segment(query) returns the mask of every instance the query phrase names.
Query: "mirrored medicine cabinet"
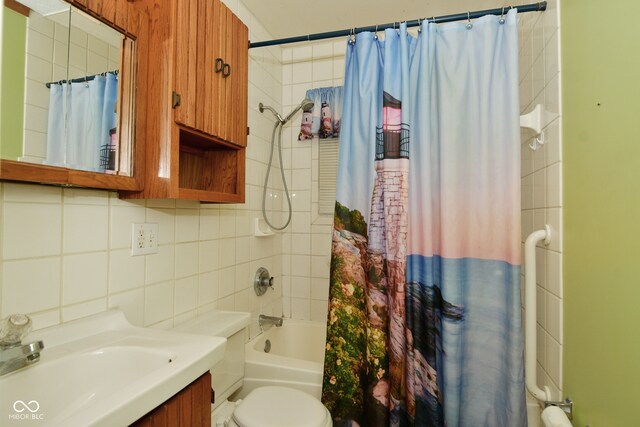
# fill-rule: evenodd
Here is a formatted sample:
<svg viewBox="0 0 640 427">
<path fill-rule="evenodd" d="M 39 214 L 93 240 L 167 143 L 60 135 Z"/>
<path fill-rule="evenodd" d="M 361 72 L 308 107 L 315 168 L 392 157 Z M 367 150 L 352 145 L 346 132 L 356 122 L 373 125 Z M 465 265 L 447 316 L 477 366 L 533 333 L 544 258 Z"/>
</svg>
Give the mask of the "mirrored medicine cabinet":
<svg viewBox="0 0 640 427">
<path fill-rule="evenodd" d="M 136 84 L 137 74 L 146 72 L 146 65 L 138 60 L 137 53 L 144 38 L 144 21 L 134 3 L 126 0 L 78 1 L 46 0 L 4 0 L 2 39 L 2 101 L 0 123 L 0 179 L 65 185 L 128 190 L 141 190 L 138 168 L 142 167 L 140 147 L 136 147 L 136 91 L 145 90 Z"/>
</svg>

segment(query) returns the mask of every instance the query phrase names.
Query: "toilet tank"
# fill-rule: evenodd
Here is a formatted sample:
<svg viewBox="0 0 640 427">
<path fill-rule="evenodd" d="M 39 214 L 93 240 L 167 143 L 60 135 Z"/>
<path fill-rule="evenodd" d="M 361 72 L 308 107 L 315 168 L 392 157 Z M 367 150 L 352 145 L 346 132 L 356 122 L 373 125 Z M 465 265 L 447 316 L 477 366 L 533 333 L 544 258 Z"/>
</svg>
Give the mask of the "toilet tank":
<svg viewBox="0 0 640 427">
<path fill-rule="evenodd" d="M 215 399 L 214 408 L 223 402 L 243 385 L 245 358 L 245 344 L 248 338 L 248 326 L 250 322 L 250 313 L 242 312 L 218 311 L 211 311 L 177 326 L 173 329 L 181 332 L 202 335 L 222 337 L 227 338 L 227 344 L 223 359 L 210 369 L 212 376 L 212 387 L 215 393 Z"/>
</svg>

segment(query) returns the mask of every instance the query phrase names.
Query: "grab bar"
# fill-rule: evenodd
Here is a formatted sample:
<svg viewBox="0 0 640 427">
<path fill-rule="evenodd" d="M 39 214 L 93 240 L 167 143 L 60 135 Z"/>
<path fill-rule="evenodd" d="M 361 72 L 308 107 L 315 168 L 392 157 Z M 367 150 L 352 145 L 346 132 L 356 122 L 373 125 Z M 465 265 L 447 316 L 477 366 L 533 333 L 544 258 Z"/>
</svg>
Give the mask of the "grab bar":
<svg viewBox="0 0 640 427">
<path fill-rule="evenodd" d="M 525 241 L 525 349 L 525 368 L 526 386 L 530 393 L 537 399 L 542 402 L 551 400 L 549 387 L 544 386 L 544 391 L 537 386 L 537 321 L 536 317 L 537 311 L 536 289 L 537 285 L 536 280 L 536 245 L 543 240 L 545 245 L 549 245 L 551 238 L 551 230 L 549 225 L 545 225 L 545 229 L 536 231 L 530 234 Z"/>
</svg>

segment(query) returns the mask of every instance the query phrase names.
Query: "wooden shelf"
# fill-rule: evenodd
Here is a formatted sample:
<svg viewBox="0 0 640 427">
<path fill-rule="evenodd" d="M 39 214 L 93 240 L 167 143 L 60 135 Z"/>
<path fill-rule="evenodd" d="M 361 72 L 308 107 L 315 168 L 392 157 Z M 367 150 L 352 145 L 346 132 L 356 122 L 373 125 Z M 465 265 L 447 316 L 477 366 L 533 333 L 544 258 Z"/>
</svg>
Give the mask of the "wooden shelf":
<svg viewBox="0 0 640 427">
<path fill-rule="evenodd" d="M 179 135 L 179 198 L 197 199 L 203 201 L 237 203 L 244 203 L 245 148 L 223 143 L 213 138 L 207 138 L 198 133 L 181 128 Z"/>
</svg>

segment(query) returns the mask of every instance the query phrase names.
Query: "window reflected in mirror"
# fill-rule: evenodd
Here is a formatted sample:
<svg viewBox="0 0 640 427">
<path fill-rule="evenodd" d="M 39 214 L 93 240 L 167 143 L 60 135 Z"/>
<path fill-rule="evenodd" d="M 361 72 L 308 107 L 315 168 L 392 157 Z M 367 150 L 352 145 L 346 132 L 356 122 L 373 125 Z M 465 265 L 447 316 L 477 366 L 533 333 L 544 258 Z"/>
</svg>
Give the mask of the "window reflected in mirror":
<svg viewBox="0 0 640 427">
<path fill-rule="evenodd" d="M 23 7 L 9 7 L 5 1 L 3 33 L 2 71 L 3 89 L 1 159 L 11 160 L 86 171 L 131 176 L 133 98 L 132 90 L 134 42 L 111 27 L 59 0 L 22 0 L 10 2 Z"/>
</svg>

